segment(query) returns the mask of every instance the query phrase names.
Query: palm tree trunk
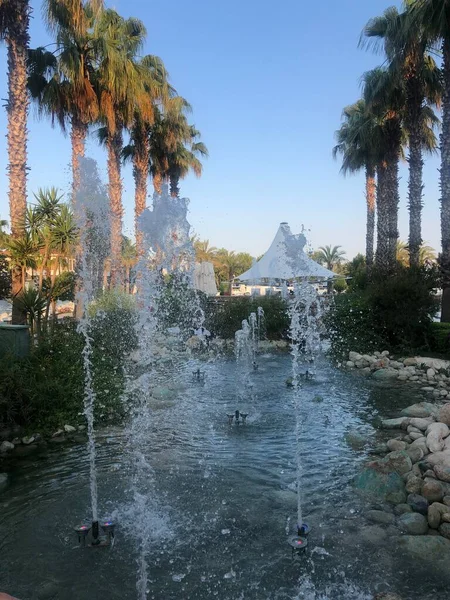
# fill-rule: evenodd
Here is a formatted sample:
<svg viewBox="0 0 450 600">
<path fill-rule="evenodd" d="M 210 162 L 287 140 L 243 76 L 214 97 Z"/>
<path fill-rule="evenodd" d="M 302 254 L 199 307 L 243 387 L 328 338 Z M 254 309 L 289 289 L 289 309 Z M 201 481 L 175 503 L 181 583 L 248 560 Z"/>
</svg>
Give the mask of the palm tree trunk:
<svg viewBox="0 0 450 600">
<path fill-rule="evenodd" d="M 108 157 L 107 163 L 109 183 L 109 192 L 111 227 L 111 286 L 119 285 L 121 260 L 122 238 L 122 219 L 123 215 L 122 196 L 121 163 L 121 152 L 123 143 L 121 130 L 117 130 L 114 134 L 109 136 L 107 141 Z"/>
<path fill-rule="evenodd" d="M 140 217 L 146 207 L 147 199 L 147 183 L 149 171 L 149 161 L 148 150 L 143 148 L 143 152 L 139 152 L 133 159 L 133 174 L 135 182 L 135 229 L 136 245 L 138 256 L 141 256 L 143 249 L 143 236 L 139 224 Z"/>
<path fill-rule="evenodd" d="M 382 272 L 387 272 L 389 268 L 389 215 L 386 191 L 386 166 L 384 163 L 377 166 L 377 197 L 376 201 L 377 211 L 377 244 L 375 258 L 375 266 Z"/>
<path fill-rule="evenodd" d="M 409 238 L 408 242 L 409 250 L 409 263 L 411 267 L 419 267 L 419 254 L 422 243 L 421 230 L 421 220 L 423 188 L 423 171 L 421 123 L 421 111 L 423 100 L 422 84 L 417 76 L 415 66 L 413 71 L 407 81 L 407 129 L 409 132 L 409 155 L 408 159 L 409 167 L 408 197 L 409 203 Z"/>
<path fill-rule="evenodd" d="M 366 234 L 366 262 L 368 269 L 372 268 L 374 256 L 374 243 L 375 221 L 376 193 L 375 170 L 371 167 L 366 167 L 366 195 L 367 211 Z"/>
<path fill-rule="evenodd" d="M 442 100 L 442 129 L 440 138 L 441 156 L 440 182 L 441 194 L 441 233 L 442 249 L 439 260 L 442 276 L 442 300 L 441 321 L 446 322 L 450 322 L 450 36 L 444 39 L 443 44 L 443 70 L 444 88 Z"/>
<path fill-rule="evenodd" d="M 76 117 L 72 117 L 72 118 L 71 134 L 72 156 L 72 202 L 74 206 L 76 202 L 76 194 L 79 189 L 81 181 L 80 166 L 80 158 L 85 156 L 85 141 L 87 136 L 88 126 Z"/>
<path fill-rule="evenodd" d="M 28 107 L 27 78 L 27 54 L 29 43 L 29 17 L 30 9 L 28 0 L 15 0 L 11 5 L 10 9 L 14 14 L 10 16 L 10 21 L 6 38 L 7 47 L 8 83 L 8 98 L 6 107 L 8 116 L 7 135 L 9 183 L 9 196 L 11 231 L 12 237 L 16 239 L 22 235 L 25 217 L 27 193 L 26 189 L 27 169 L 27 125 Z M 18 307 L 15 301 L 22 288 L 20 269 L 12 269 L 12 295 L 13 299 L 12 316 L 12 324 L 26 324 L 26 316 Z"/>
<path fill-rule="evenodd" d="M 398 216 L 399 194 L 399 180 L 398 176 L 399 160 L 397 155 L 393 155 L 388 161 L 386 171 L 385 180 L 388 214 L 388 227 L 389 271 L 392 272 L 396 266 L 396 257 L 398 234 Z"/>
<path fill-rule="evenodd" d="M 162 191 L 162 185 L 163 179 L 161 175 L 157 173 L 153 175 L 153 183 L 154 189 L 157 194 L 161 195 Z"/>
<path fill-rule="evenodd" d="M 170 179 L 170 194 L 173 198 L 177 198 L 179 195 L 180 190 L 179 185 L 179 177 L 175 176 L 171 176 Z"/>
</svg>

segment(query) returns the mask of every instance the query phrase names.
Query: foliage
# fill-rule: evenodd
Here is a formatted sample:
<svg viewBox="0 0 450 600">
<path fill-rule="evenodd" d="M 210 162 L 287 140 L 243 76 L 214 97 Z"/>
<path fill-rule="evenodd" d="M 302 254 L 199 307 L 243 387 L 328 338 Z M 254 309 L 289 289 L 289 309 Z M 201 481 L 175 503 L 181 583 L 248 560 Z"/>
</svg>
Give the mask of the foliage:
<svg viewBox="0 0 450 600">
<path fill-rule="evenodd" d="M 11 274 L 8 262 L 5 256 L 0 254 L 0 300 L 10 297 L 11 291 Z"/>
<path fill-rule="evenodd" d="M 430 348 L 433 352 L 437 352 L 443 354 L 450 355 L 450 323 L 439 322 L 435 322 L 431 324 L 431 329 Z"/>
<path fill-rule="evenodd" d="M 168 327 L 179 326 L 186 337 L 190 337 L 193 333 L 193 324 L 198 323 L 200 318 L 207 308 L 207 296 L 201 292 L 190 288 L 186 282 L 181 278 L 175 275 L 171 275 L 161 290 L 161 294 L 158 303 L 158 323 L 163 330 Z"/>
<path fill-rule="evenodd" d="M 31 329 L 32 336 L 35 330 L 35 326 L 40 324 L 41 319 L 46 307 L 47 303 L 46 297 L 36 289 L 32 288 L 26 288 L 28 289 L 23 289 L 17 298 L 17 303 L 19 308 L 27 317 L 28 323 Z"/>
<path fill-rule="evenodd" d="M 83 410 L 83 387 L 84 375 L 81 357 L 83 340 L 74 323 L 67 321 L 57 323 L 53 335 L 49 330 L 43 337 L 40 343 L 27 358 L 4 357 L 0 363 L 0 428 L 16 425 L 22 426 L 31 431 L 35 429 L 51 432 L 67 423 L 84 423 Z M 93 346 L 92 358 L 94 387 L 96 394 L 95 416 L 97 423 L 119 420 L 123 414 L 121 396 L 124 389 L 124 379 L 121 365 L 126 351 L 132 348 L 135 341 L 132 334 L 134 330 L 132 318 L 124 319 L 126 312 L 116 307 L 115 312 L 98 311 L 92 320 L 91 334 Z"/>
<path fill-rule="evenodd" d="M 359 253 L 350 261 L 345 265 L 345 273 L 348 279 L 347 279 L 348 287 L 352 290 L 359 289 L 363 289 L 367 288 L 368 280 L 366 262 L 365 256 Z"/>
<path fill-rule="evenodd" d="M 325 320 L 330 333 L 332 355 L 341 359 L 345 358 L 350 350 L 365 353 L 383 348 L 401 352 L 427 348 L 430 347 L 432 318 L 437 308 L 434 291 L 438 284 L 437 268 L 422 268 L 418 270 L 399 268 L 396 274 L 389 278 L 383 277 L 378 273 L 373 273 L 371 285 L 364 289 L 356 289 L 337 297 Z"/>
<path fill-rule="evenodd" d="M 257 312 L 258 307 L 262 307 L 265 315 L 265 332 L 268 339 L 280 339 L 286 336 L 289 326 L 289 320 L 286 303 L 280 296 L 255 297 L 243 296 L 238 296 L 226 301 L 209 300 L 208 308 L 206 318 L 206 327 L 214 335 L 226 339 L 230 339 L 234 338 L 235 332 L 242 328 L 242 321 L 248 318 L 252 312 Z"/>
<path fill-rule="evenodd" d="M 336 266 L 340 265 L 345 259 L 345 251 L 341 250 L 341 246 L 338 245 L 333 247 L 329 245 L 324 247 L 320 247 L 318 251 L 314 254 L 314 258 L 319 264 L 324 265 L 330 270 L 334 270 Z"/>
<path fill-rule="evenodd" d="M 333 281 L 333 289 L 339 294 L 345 291 L 348 288 L 345 278 L 341 277 L 337 278 Z"/>
</svg>

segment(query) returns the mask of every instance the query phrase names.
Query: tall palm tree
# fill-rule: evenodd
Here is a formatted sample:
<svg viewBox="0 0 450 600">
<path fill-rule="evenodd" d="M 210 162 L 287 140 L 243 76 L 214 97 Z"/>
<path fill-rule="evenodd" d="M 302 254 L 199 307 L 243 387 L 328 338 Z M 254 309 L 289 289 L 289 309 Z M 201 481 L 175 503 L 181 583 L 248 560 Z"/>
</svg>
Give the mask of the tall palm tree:
<svg viewBox="0 0 450 600">
<path fill-rule="evenodd" d="M 397 86 L 396 78 L 385 68 L 380 67 L 364 74 L 364 98 L 368 108 L 375 116 L 381 125 L 380 134 L 380 149 L 383 157 L 378 164 L 377 172 L 378 180 L 378 231 L 376 263 L 379 268 L 387 272 L 394 269 L 396 264 L 396 244 L 398 237 L 399 173 L 399 161 L 402 154 L 404 105 L 405 101 L 403 90 Z M 381 245 L 386 235 L 387 241 L 387 246 Z"/>
<path fill-rule="evenodd" d="M 147 98 L 146 106 L 138 105 L 135 111 L 130 132 L 130 143 L 123 148 L 122 157 L 125 162 L 131 160 L 133 167 L 133 175 L 135 183 L 135 229 L 136 243 L 138 251 L 142 252 L 142 235 L 138 226 L 139 217 L 146 208 L 147 196 L 147 187 L 150 165 L 150 139 L 151 129 L 155 122 L 155 115 L 159 106 L 163 106 L 174 91 L 168 83 L 168 74 L 161 59 L 157 56 L 149 55 L 141 59 L 140 63 L 145 75 L 144 86 Z"/>
<path fill-rule="evenodd" d="M 442 286 L 443 290 L 442 301 L 441 320 L 445 322 L 450 321 L 450 0 L 407 0 L 406 4 L 410 11 L 411 19 L 415 26 L 422 27 L 432 41 L 441 45 L 442 53 L 442 69 L 443 83 L 442 106 L 442 129 L 440 138 L 441 160 L 440 177 L 441 201 L 441 234 L 442 248 L 439 260 L 442 276 Z"/>
<path fill-rule="evenodd" d="M 425 29 L 417 24 L 410 16 L 408 9 L 400 14 L 395 7 L 389 7 L 382 16 L 371 19 L 367 24 L 363 33 L 369 40 L 375 40 L 375 46 L 384 48 L 389 64 L 389 71 L 397 81 L 397 85 L 404 88 L 405 102 L 404 125 L 407 133 L 409 152 L 408 160 L 409 168 L 408 196 L 410 217 L 409 238 L 410 260 L 411 266 L 419 267 L 419 250 L 422 243 L 421 232 L 421 219 L 423 188 L 423 161 L 422 154 L 424 150 L 433 151 L 437 149 L 437 143 L 434 135 L 425 122 L 432 123 L 438 121 L 429 105 L 439 104 L 442 91 L 440 71 L 432 57 L 428 52 L 430 41 Z"/>
<path fill-rule="evenodd" d="M 103 42 L 97 72 L 99 89 L 100 117 L 103 127 L 98 131 L 99 141 L 106 146 L 108 155 L 107 163 L 109 184 L 108 188 L 109 194 L 111 218 L 111 285 L 116 283 L 120 273 L 122 238 L 122 220 L 123 216 L 122 193 L 121 162 L 123 147 L 123 130 L 131 124 L 137 108 L 143 106 L 146 98 L 145 71 L 135 58 L 141 48 L 145 39 L 146 31 L 142 22 L 134 18 L 124 19 L 115 11 L 108 9 L 101 13 L 95 33 Z"/>
<path fill-rule="evenodd" d="M 6 105 L 8 122 L 7 129 L 8 164 L 9 180 L 9 196 L 11 231 L 13 239 L 18 240 L 23 234 L 23 227 L 26 209 L 27 151 L 27 128 L 28 106 L 27 81 L 27 54 L 29 43 L 29 28 L 30 8 L 28 0 L 0 0 L 0 40 L 5 40 L 7 47 L 8 85 L 8 96 Z M 13 299 L 12 322 L 16 324 L 26 322 L 26 317 L 15 301 L 22 288 L 21 270 L 13 268 L 12 279 L 12 293 Z"/>
<path fill-rule="evenodd" d="M 122 264 L 125 269 L 125 289 L 126 293 L 130 294 L 131 272 L 132 268 L 136 265 L 138 255 L 136 246 L 127 236 L 123 236 L 122 241 Z"/>
<path fill-rule="evenodd" d="M 333 150 L 334 159 L 339 153 L 342 157 L 342 164 L 341 171 L 344 175 L 365 169 L 367 214 L 366 225 L 366 263 L 369 269 L 373 265 L 376 198 L 376 180 L 377 150 L 376 143 L 378 126 L 374 117 L 367 109 L 364 100 L 361 99 L 354 104 L 346 107 L 343 112 L 343 122 L 340 129 L 336 133 L 337 143 Z"/>
<path fill-rule="evenodd" d="M 197 262 L 213 262 L 216 258 L 217 252 L 217 248 L 211 247 L 208 240 L 201 240 L 194 237 L 193 244 L 194 248 Z"/>
<path fill-rule="evenodd" d="M 26 273 L 28 268 L 35 269 L 36 267 L 36 260 L 42 245 L 39 242 L 27 229 L 20 238 L 11 236 L 6 245 L 7 252 L 10 258 L 12 270 L 19 270 L 21 280 L 20 283 L 20 293 L 25 290 L 26 280 Z"/>
<path fill-rule="evenodd" d="M 168 161 L 168 169 L 167 173 L 170 183 L 170 190 L 171 196 L 175 198 L 179 196 L 179 181 L 187 176 L 190 171 L 193 171 L 196 176 L 200 177 L 202 173 L 203 167 L 199 157 L 208 157 L 208 151 L 204 143 L 196 141 L 200 136 L 200 132 L 191 125 L 187 138 L 191 138 L 185 143 L 179 142 L 173 152 L 169 154 Z"/>
</svg>

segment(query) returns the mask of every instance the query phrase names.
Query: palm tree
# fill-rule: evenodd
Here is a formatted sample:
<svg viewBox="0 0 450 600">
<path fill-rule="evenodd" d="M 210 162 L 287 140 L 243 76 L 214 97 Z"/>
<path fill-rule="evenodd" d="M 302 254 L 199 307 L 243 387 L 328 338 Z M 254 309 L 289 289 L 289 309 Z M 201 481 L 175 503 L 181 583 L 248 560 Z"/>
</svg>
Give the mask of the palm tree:
<svg viewBox="0 0 450 600">
<path fill-rule="evenodd" d="M 142 252 L 142 235 L 138 226 L 139 217 L 146 208 L 147 196 L 147 183 L 150 166 L 150 140 L 151 128 L 154 124 L 158 104 L 165 104 L 169 96 L 173 91 L 168 82 L 168 74 L 161 59 L 155 56 L 148 55 L 140 61 L 146 76 L 144 85 L 147 93 L 147 106 L 139 106 L 135 112 L 130 132 L 130 143 L 123 148 L 122 157 L 125 162 L 131 159 L 133 166 L 133 175 L 135 183 L 135 233 L 138 252 Z"/>
<path fill-rule="evenodd" d="M 27 128 L 28 106 L 27 81 L 27 54 L 29 42 L 29 28 L 30 8 L 28 0 L 0 0 L 0 40 L 5 40 L 7 47 L 8 85 L 8 96 L 6 105 L 8 122 L 7 129 L 9 188 L 9 196 L 11 231 L 13 239 L 18 240 L 23 234 L 23 227 L 26 209 L 27 151 Z M 23 323 L 26 319 L 25 315 L 20 310 L 15 301 L 22 288 L 22 279 L 20 269 L 13 269 L 12 278 L 12 291 L 13 301 L 12 320 L 14 324 Z"/>
<path fill-rule="evenodd" d="M 122 241 L 122 263 L 125 269 L 125 290 L 129 295 L 130 291 L 131 271 L 132 267 L 136 265 L 137 261 L 137 250 L 136 246 L 127 236 L 123 236 Z"/>
<path fill-rule="evenodd" d="M 437 257 L 434 249 L 426 244 L 422 244 L 419 250 L 419 264 L 416 266 L 429 266 L 436 262 Z M 410 252 L 408 244 L 400 240 L 397 243 L 397 261 L 405 267 L 409 267 L 411 264 Z"/>
<path fill-rule="evenodd" d="M 343 123 L 336 133 L 337 144 L 333 149 L 333 155 L 335 159 L 338 154 L 342 155 L 342 163 L 341 172 L 345 175 L 349 173 L 353 173 L 365 169 L 367 214 L 366 227 L 366 264 L 370 269 L 373 263 L 376 201 L 376 181 L 375 176 L 378 150 L 376 144 L 378 125 L 373 115 L 367 110 L 365 102 L 361 99 L 354 104 L 345 108 L 343 112 Z"/>
<path fill-rule="evenodd" d="M 441 321 L 450 322 L 450 0 L 406 0 L 411 16 L 411 20 L 415 27 L 421 27 L 432 42 L 439 43 L 442 49 L 442 70 L 443 84 L 442 107 L 442 129 L 440 137 L 441 161 L 440 175 L 441 203 L 441 231 L 442 249 L 439 259 L 442 277 L 442 286 L 443 290 L 442 299 Z"/>
<path fill-rule="evenodd" d="M 423 150 L 436 151 L 437 143 L 433 132 L 429 125 L 433 126 L 437 120 L 429 104 L 439 104 L 442 91 L 440 76 L 440 70 L 431 56 L 427 51 L 430 45 L 425 29 L 412 20 L 408 10 L 400 14 L 394 6 L 386 10 L 382 16 L 370 20 L 362 33 L 369 39 L 377 38 L 375 45 L 383 47 L 389 62 L 389 70 L 399 86 L 404 87 L 405 101 L 404 125 L 407 133 L 409 152 L 409 176 L 408 191 L 410 220 L 409 243 L 411 266 L 419 266 L 419 250 L 422 243 L 421 232 L 421 219 L 423 188 Z"/>
<path fill-rule="evenodd" d="M 111 284 L 115 284 L 119 275 L 121 260 L 123 207 L 122 198 L 121 162 L 123 147 L 123 129 L 131 124 L 136 111 L 146 97 L 145 78 L 145 71 L 136 60 L 136 56 L 143 44 L 146 33 L 143 23 L 134 18 L 124 19 L 113 10 L 108 9 L 102 12 L 98 21 L 96 36 L 104 41 L 97 70 L 99 90 L 100 112 L 100 119 L 103 125 L 98 132 L 99 141 L 106 146 L 108 155 L 107 163 L 109 184 L 108 188 L 109 194 L 111 218 Z"/>
<path fill-rule="evenodd" d="M 198 157 L 208 157 L 208 151 L 206 145 L 201 142 L 195 140 L 200 137 L 200 132 L 195 129 L 192 125 L 187 136 L 188 140 L 186 145 L 182 141 L 178 143 L 174 151 L 168 155 L 168 169 L 167 173 L 170 183 L 170 190 L 171 196 L 175 198 L 179 196 L 179 183 L 180 179 L 184 179 L 188 174 L 192 170 L 197 177 L 201 176 L 203 168 L 202 164 Z"/>
<path fill-rule="evenodd" d="M 194 238 L 193 243 L 194 248 L 197 262 L 212 262 L 213 264 L 216 259 L 217 255 L 217 248 L 211 247 L 208 240 L 202 240 Z"/>
<path fill-rule="evenodd" d="M 7 233 L 3 231 L 3 228 L 7 226 L 8 225 L 8 221 L 6 220 L 0 219 L 0 244 L 2 245 L 7 241 L 8 237 Z M 0 250 L 2 249 L 0 246 Z"/>
<path fill-rule="evenodd" d="M 11 236 L 6 245 L 12 268 L 20 273 L 20 289 L 21 293 L 25 289 L 26 281 L 26 272 L 28 268 L 35 269 L 36 267 L 36 259 L 41 247 L 41 245 L 31 233 L 32 232 L 26 230 L 20 238 L 13 237 Z"/>
<path fill-rule="evenodd" d="M 332 271 L 345 260 L 345 251 L 341 250 L 342 247 L 339 245 L 332 247 L 331 244 L 323 247 L 319 247 L 319 249 L 316 255 L 316 260 L 327 267 L 327 269 Z"/>
</svg>

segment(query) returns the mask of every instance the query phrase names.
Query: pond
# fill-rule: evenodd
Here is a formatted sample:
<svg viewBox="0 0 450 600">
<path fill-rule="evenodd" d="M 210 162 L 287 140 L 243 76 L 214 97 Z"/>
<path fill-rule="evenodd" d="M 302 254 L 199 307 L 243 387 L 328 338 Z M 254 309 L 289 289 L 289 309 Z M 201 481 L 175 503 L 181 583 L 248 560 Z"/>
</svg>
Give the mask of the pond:
<svg viewBox="0 0 450 600">
<path fill-rule="evenodd" d="M 370 506 L 355 494 L 351 483 L 379 435 L 374 428 L 380 414 L 383 418 L 420 399 L 420 392 L 405 386 L 377 386 L 364 378 L 336 370 L 324 357 L 318 362 L 316 379 L 305 383 L 302 392 L 303 427 L 301 436 L 303 513 L 311 528 L 308 553 L 299 559 L 293 558 L 286 540 L 296 519 L 295 414 L 292 391 L 285 384 L 291 370 L 289 355 L 263 355 L 259 370 L 252 375 L 254 398 L 237 407 L 235 362 L 222 359 L 201 366 L 205 371 L 205 385 L 192 382 L 192 364 L 167 373 L 168 396 L 155 403 L 145 454 L 153 468 L 153 507 L 147 518 L 154 534 L 149 562 L 148 598 L 159 600 L 185 599 L 252 600 L 370 600 L 377 591 L 393 590 L 408 600 L 435 600 L 447 598 L 450 575 L 436 570 L 430 563 L 399 552 L 388 534 L 373 527 L 363 516 Z M 7 461 L 0 468 L 9 472 L 9 484 L 0 493 L 0 588 L 24 600 L 55 598 L 62 600 L 89 600 L 96 598 L 135 600 L 138 558 L 133 532 L 146 524 L 132 522 L 130 503 L 130 474 L 126 457 L 126 437 L 121 429 L 102 430 L 98 436 L 99 507 L 101 515 L 116 515 L 118 525 L 113 548 L 81 548 L 72 527 L 89 517 L 89 466 L 85 445 L 52 445 L 38 454 Z M 368 447 L 353 449 L 345 436 L 351 428 L 367 434 Z M 249 413 L 246 425 L 229 426 L 226 415 L 237 408 Z"/>
</svg>

